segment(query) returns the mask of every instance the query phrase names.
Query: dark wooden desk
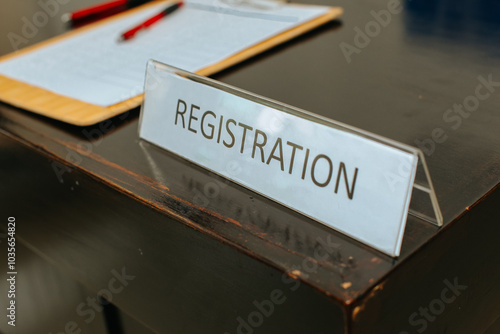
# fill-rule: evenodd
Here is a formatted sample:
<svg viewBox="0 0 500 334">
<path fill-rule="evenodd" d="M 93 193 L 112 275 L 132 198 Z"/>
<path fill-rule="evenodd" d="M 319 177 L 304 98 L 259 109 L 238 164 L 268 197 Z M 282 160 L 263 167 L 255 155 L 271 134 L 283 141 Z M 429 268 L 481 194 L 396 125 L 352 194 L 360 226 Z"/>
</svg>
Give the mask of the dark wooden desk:
<svg viewBox="0 0 500 334">
<path fill-rule="evenodd" d="M 409 216 L 400 258 L 393 259 L 144 142 L 137 138 L 138 109 L 89 128 L 73 127 L 0 103 L 0 198 L 3 229 L 9 216 L 16 216 L 18 245 L 18 325 L 15 332 L 2 316 L 1 333 L 107 333 L 391 333 L 500 333 L 500 209 L 500 134 L 500 86 L 500 37 L 499 4 L 493 1 L 404 1 L 402 13 L 373 15 L 388 8 L 390 1 L 338 1 L 334 4 L 346 8 L 343 18 L 215 76 L 218 80 L 402 142 L 423 147 L 446 223 L 441 229 Z M 10 0 L 11 13 L 1 12 L 2 31 L 22 34 L 23 16 L 29 19 L 41 8 L 32 0 L 32 7 Z M 57 15 L 27 42 L 31 43 L 63 31 Z M 1 278 L 0 308 L 5 310 L 6 279 Z M 99 293 L 112 302 L 102 310 L 94 299 Z M 1 39 L 1 53 L 13 50 L 8 39 Z M 60 14 L 82 4 L 59 5 Z M 370 28 L 366 39 L 356 35 Z M 461 111 L 453 111 L 454 105 L 465 104 Z M 341 48 L 352 51 L 347 58 Z M 484 86 L 489 77 L 495 83 Z"/>
</svg>

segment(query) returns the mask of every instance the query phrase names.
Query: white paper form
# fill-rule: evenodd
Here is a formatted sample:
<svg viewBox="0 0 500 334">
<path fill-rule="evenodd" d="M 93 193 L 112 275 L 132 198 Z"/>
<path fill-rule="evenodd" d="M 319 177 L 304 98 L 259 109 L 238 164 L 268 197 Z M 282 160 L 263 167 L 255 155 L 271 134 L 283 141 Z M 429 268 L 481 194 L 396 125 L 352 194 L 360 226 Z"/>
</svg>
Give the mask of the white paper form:
<svg viewBox="0 0 500 334">
<path fill-rule="evenodd" d="M 248 6 L 230 6 L 216 0 L 199 1 L 186 1 L 184 6 L 130 40 L 123 42 L 118 41 L 121 34 L 165 8 L 165 3 L 147 8 L 134 15 L 117 20 L 74 36 L 40 49 L 0 63 L 0 74 L 78 100 L 100 106 L 109 106 L 126 100 L 142 93 L 146 64 L 150 58 L 189 71 L 194 72 L 221 61 L 258 43 L 326 13 L 330 7 L 284 5 L 269 9 L 259 9 Z"/>
</svg>

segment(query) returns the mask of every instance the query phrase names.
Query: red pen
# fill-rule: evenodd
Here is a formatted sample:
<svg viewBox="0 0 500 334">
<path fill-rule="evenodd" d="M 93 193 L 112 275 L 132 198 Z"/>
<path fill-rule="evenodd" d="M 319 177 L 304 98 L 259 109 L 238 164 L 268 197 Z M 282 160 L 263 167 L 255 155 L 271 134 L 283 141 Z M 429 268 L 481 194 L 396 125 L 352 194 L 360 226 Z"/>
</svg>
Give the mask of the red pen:
<svg viewBox="0 0 500 334">
<path fill-rule="evenodd" d="M 115 0 L 112 1 L 89 7 L 76 11 L 72 13 L 68 13 L 63 15 L 62 20 L 66 22 L 70 21 L 75 24 L 81 21 L 90 21 L 100 19 L 120 12 L 140 5 L 152 0 Z"/>
<path fill-rule="evenodd" d="M 150 26 L 161 19 L 175 11 L 179 8 L 183 6 L 183 1 L 176 3 L 168 7 L 161 12 L 155 15 L 142 23 L 127 31 L 122 34 L 120 38 L 121 41 L 128 40 L 132 38 L 136 35 L 137 32 Z"/>
</svg>

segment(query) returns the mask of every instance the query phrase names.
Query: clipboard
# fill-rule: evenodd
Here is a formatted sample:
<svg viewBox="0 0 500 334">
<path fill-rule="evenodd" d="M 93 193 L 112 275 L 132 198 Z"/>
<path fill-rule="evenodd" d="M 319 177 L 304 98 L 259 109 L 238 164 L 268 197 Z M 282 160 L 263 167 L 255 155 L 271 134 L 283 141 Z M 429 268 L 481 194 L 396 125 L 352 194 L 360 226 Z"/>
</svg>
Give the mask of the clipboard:
<svg viewBox="0 0 500 334">
<path fill-rule="evenodd" d="M 47 89 L 32 85 L 0 74 L 0 100 L 11 105 L 57 120 L 77 126 L 89 126 L 118 115 L 140 105 L 143 100 L 143 93 L 110 106 L 102 106 L 89 103 L 53 92 Z M 292 28 L 230 56 L 224 60 L 196 71 L 198 75 L 208 76 L 218 72 L 243 61 L 271 48 L 294 38 L 330 21 L 340 16 L 343 11 L 341 7 L 330 7 L 326 13 L 313 19 Z M 0 57 L 0 63 L 38 50 L 73 37 L 112 22 L 137 13 L 149 7 L 156 6 L 158 2 L 152 2 L 112 17 L 89 25 L 26 48 L 20 51 Z M 309 5 L 295 4 L 292 6 L 307 6 Z"/>
</svg>

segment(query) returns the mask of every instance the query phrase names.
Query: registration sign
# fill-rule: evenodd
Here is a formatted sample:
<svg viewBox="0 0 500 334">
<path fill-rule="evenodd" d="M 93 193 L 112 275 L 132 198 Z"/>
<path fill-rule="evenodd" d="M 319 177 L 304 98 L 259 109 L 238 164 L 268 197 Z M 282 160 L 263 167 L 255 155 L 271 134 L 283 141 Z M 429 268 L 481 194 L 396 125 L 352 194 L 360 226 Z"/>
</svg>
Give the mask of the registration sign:
<svg viewBox="0 0 500 334">
<path fill-rule="evenodd" d="M 279 103 L 207 78 L 150 60 L 147 67 L 144 104 L 141 114 L 140 137 L 250 189 L 392 256 L 399 256 L 418 159 L 417 149 L 348 126 L 296 108 Z"/>
</svg>

